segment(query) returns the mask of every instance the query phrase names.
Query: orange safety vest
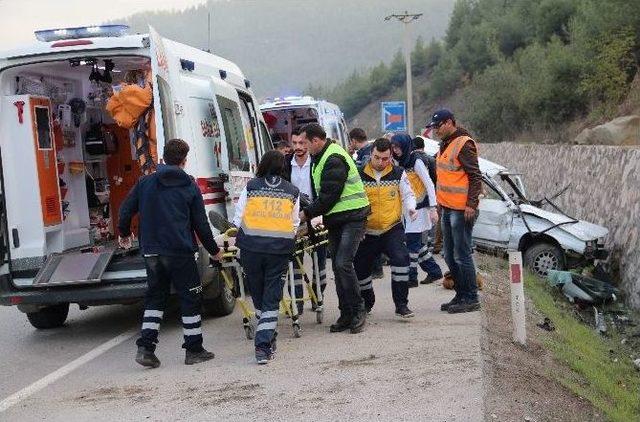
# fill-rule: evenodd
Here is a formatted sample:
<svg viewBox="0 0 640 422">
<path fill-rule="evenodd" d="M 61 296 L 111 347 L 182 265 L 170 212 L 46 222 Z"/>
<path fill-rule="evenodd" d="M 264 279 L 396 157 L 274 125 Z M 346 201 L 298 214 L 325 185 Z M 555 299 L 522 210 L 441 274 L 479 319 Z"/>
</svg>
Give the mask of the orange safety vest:
<svg viewBox="0 0 640 422">
<path fill-rule="evenodd" d="M 458 158 L 460 151 L 467 141 L 476 142 L 468 136 L 459 136 L 450 142 L 443 153 L 439 152 L 436 158 L 437 178 L 436 193 L 437 203 L 442 206 L 450 209 L 459 210 L 465 210 L 467 202 L 469 186 L 469 179 L 468 175 L 464 170 Z"/>
</svg>

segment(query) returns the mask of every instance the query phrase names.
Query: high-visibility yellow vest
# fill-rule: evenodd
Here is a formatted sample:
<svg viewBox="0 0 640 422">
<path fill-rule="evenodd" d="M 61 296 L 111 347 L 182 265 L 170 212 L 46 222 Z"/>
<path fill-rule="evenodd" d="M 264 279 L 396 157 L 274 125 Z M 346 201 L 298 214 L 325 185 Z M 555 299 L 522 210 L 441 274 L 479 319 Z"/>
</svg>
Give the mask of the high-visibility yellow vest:
<svg viewBox="0 0 640 422">
<path fill-rule="evenodd" d="M 236 241 L 239 248 L 257 252 L 280 254 L 291 254 L 295 245 L 294 216 L 293 212 L 299 193 L 298 188 L 280 177 L 270 176 L 265 178 L 256 178 L 249 181 L 247 185 L 247 201 L 241 221 L 241 226 Z"/>
<path fill-rule="evenodd" d="M 315 191 L 320 193 L 321 178 L 322 172 L 329 156 L 336 154 L 343 157 L 348 166 L 348 175 L 339 200 L 325 215 L 328 215 L 340 212 L 359 209 L 363 208 L 369 205 L 362 181 L 361 181 L 359 173 L 354 161 L 343 148 L 333 142 L 327 141 L 331 142 L 313 168 L 312 175 Z"/>
<path fill-rule="evenodd" d="M 375 172 L 369 163 L 359 171 L 362 179 L 367 196 L 371 205 L 371 213 L 368 217 L 366 225 L 366 234 L 377 235 L 383 234 L 401 222 L 402 212 L 402 201 L 400 189 L 400 182 L 404 170 L 401 167 L 390 165 L 382 172 L 380 181 L 376 181 Z"/>
</svg>

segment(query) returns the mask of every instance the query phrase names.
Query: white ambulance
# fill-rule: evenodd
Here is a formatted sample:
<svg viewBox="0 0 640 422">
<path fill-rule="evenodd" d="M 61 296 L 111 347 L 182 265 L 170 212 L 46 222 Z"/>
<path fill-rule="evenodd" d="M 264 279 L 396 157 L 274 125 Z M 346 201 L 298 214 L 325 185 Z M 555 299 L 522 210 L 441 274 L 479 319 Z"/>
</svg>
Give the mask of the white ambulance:
<svg viewBox="0 0 640 422">
<path fill-rule="evenodd" d="M 125 25 L 100 26 L 36 31 L 38 42 L 28 47 L 0 54 L 0 179 L 0 305 L 16 305 L 36 328 L 49 328 L 63 325 L 71 302 L 82 308 L 97 305 L 136 302 L 143 297 L 146 287 L 145 264 L 137 251 L 127 252 L 117 248 L 117 212 L 128 191 L 142 174 L 156 166 L 166 140 L 181 137 L 191 146 L 186 171 L 195 178 L 203 194 L 207 210 L 225 215 L 247 180 L 251 178 L 260 157 L 272 144 L 248 80 L 235 64 L 213 54 L 160 37 L 151 27 L 149 35 L 128 35 Z M 130 129 L 118 126 L 106 108 L 110 98 L 122 88 L 124 81 L 135 84 L 136 80 L 153 94 L 144 119 Z M 232 312 L 236 300 L 210 264 L 208 254 L 202 249 L 197 256 L 204 286 L 205 304 L 213 314 L 223 315 Z"/>
<path fill-rule="evenodd" d="M 349 143 L 347 127 L 343 114 L 338 105 L 322 100 L 318 100 L 310 96 L 290 96 L 282 98 L 273 98 L 260 105 L 260 109 L 267 124 L 270 134 L 275 138 L 290 142 L 293 129 L 308 123 L 318 123 L 323 127 L 328 137 L 336 141 L 347 150 Z"/>
</svg>

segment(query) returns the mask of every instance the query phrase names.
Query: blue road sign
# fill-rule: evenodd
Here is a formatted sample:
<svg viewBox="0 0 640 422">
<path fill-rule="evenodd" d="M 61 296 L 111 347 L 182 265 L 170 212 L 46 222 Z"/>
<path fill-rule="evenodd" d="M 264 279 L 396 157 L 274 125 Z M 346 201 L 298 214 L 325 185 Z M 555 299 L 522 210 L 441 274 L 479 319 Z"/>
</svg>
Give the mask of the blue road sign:
<svg viewBox="0 0 640 422">
<path fill-rule="evenodd" d="M 381 102 L 382 130 L 386 132 L 389 131 L 407 131 L 406 103 L 403 101 L 396 101 L 392 102 Z"/>
</svg>

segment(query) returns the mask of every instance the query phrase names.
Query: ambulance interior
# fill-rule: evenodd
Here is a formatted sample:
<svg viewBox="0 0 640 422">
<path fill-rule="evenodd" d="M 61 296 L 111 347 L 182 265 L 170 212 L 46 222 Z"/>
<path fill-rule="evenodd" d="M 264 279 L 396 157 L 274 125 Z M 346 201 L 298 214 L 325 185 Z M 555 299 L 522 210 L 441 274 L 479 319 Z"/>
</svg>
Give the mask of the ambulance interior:
<svg viewBox="0 0 640 422">
<path fill-rule="evenodd" d="M 24 65 L 5 70 L 1 76 L 1 93 L 3 97 L 2 148 L 9 221 L 15 224 L 14 243 L 21 244 L 11 256 L 13 265 L 28 257 L 45 257 L 49 254 L 98 248 L 115 244 L 119 208 L 131 188 L 141 175 L 154 169 L 158 157 L 155 140 L 155 123 L 149 73 L 150 61 L 148 57 L 132 56 L 93 56 L 65 60 Z M 106 107 L 112 96 L 121 92 L 125 86 L 138 87 L 148 92 L 141 97 L 133 99 L 142 113 L 132 117 L 123 127 L 121 119 L 115 120 Z M 37 261 L 33 264 L 14 265 L 18 269 L 30 275 L 43 264 Z M 6 178 L 20 181 L 21 186 L 10 188 L 13 183 Z"/>
<path fill-rule="evenodd" d="M 298 106 L 286 108 L 267 110 L 263 111 L 263 116 L 268 127 L 272 139 L 276 144 L 279 140 L 282 141 L 291 142 L 291 134 L 294 129 L 309 123 L 318 123 L 322 125 L 326 131 L 327 137 L 336 141 L 345 148 L 347 143 L 346 130 L 342 120 L 333 116 L 324 116 L 320 118 L 317 108 L 312 106 Z"/>
<path fill-rule="evenodd" d="M 263 116 L 268 127 L 271 137 L 274 142 L 278 140 L 291 142 L 291 134 L 294 129 L 309 123 L 319 123 L 318 110 L 314 107 L 308 107 L 300 107 L 269 110 L 263 112 Z"/>
</svg>

